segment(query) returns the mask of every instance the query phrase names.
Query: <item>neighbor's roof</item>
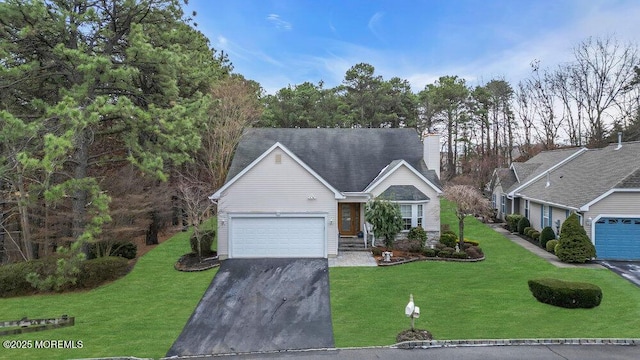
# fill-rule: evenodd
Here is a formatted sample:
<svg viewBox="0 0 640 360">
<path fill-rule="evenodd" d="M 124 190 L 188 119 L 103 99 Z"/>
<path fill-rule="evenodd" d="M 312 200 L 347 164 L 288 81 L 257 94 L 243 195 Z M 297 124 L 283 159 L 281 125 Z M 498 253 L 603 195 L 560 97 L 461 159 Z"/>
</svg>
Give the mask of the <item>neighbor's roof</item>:
<svg viewBox="0 0 640 360">
<path fill-rule="evenodd" d="M 351 129 L 335 128 L 327 129 L 307 128 L 303 129 L 293 128 L 252 128 L 245 131 L 238 145 L 227 178 L 228 182 L 275 143 L 279 142 L 315 171 L 319 175 L 337 189 L 346 192 L 356 192 L 364 190 L 371 181 L 378 176 L 383 169 L 395 160 L 404 160 L 418 171 L 435 186 L 443 188 L 434 170 L 427 169 L 423 159 L 423 147 L 418 133 L 413 129 L 368 129 Z"/>
<path fill-rule="evenodd" d="M 549 172 L 548 187 L 546 174 L 518 192 L 523 196 L 529 198 L 562 205 L 573 208 L 579 208 L 612 189 L 619 189 L 640 188 L 640 142 L 623 142 L 621 148 L 617 149 L 618 144 L 613 144 L 601 149 L 589 149 L 557 168 Z"/>
<path fill-rule="evenodd" d="M 431 199 L 413 185 L 392 185 L 387 188 L 379 197 L 389 200 L 396 201 L 426 201 Z"/>
<path fill-rule="evenodd" d="M 513 184 L 506 192 L 510 193 L 524 185 L 531 180 L 539 176 L 566 159 L 580 151 L 583 151 L 584 148 L 574 147 L 570 148 L 545 151 L 539 153 L 524 163 L 513 163 L 512 166 L 518 181 Z"/>
</svg>

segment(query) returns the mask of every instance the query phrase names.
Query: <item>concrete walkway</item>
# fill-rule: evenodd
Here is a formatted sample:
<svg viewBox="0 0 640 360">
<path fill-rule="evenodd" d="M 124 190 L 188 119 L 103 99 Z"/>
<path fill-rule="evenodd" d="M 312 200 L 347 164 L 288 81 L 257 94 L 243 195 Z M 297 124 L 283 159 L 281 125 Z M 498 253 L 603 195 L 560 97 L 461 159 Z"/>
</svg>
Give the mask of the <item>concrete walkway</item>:
<svg viewBox="0 0 640 360">
<path fill-rule="evenodd" d="M 503 224 L 492 224 L 491 226 L 496 232 L 500 233 L 512 241 L 523 247 L 538 256 L 546 260 L 557 267 L 564 268 L 586 268 L 605 269 L 602 265 L 596 263 L 574 264 L 563 263 L 553 254 L 548 252 L 524 239 L 517 235 L 511 233 L 507 230 L 503 228 Z"/>
<path fill-rule="evenodd" d="M 373 267 L 378 266 L 370 251 L 340 251 L 337 257 L 328 259 L 329 263 L 329 267 Z"/>
</svg>

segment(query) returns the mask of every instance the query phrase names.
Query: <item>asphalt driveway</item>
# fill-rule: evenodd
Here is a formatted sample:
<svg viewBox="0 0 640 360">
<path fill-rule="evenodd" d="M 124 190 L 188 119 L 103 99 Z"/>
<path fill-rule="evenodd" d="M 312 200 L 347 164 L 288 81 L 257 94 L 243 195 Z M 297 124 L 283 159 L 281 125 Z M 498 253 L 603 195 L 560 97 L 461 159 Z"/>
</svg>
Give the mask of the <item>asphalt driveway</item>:
<svg viewBox="0 0 640 360">
<path fill-rule="evenodd" d="M 640 287 L 640 261 L 615 261 L 601 260 L 597 262 L 621 276 L 634 284 Z"/>
<path fill-rule="evenodd" d="M 182 332 L 169 350 L 166 356 L 186 356 L 298 349 L 334 348 L 330 306 L 328 268 L 328 259 L 230 259 L 224 261 Z"/>
</svg>

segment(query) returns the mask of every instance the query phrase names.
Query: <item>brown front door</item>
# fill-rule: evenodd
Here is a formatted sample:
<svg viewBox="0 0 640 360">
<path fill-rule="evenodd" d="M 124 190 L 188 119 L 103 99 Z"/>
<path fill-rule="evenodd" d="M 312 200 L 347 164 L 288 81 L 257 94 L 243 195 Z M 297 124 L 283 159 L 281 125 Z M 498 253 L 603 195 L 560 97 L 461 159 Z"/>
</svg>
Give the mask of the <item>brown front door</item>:
<svg viewBox="0 0 640 360">
<path fill-rule="evenodd" d="M 339 231 L 340 235 L 344 235 L 351 236 L 356 235 L 360 230 L 360 203 L 338 203 L 338 221 Z"/>
</svg>

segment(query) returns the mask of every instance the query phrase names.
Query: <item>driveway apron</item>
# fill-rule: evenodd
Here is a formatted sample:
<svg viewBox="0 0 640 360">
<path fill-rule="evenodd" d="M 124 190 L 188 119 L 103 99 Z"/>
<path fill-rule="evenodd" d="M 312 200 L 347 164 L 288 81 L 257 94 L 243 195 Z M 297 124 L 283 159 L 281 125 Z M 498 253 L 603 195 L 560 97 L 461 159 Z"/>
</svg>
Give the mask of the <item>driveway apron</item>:
<svg viewBox="0 0 640 360">
<path fill-rule="evenodd" d="M 334 348 L 334 343 L 331 319 L 328 268 L 328 259 L 230 259 L 224 261 L 182 332 L 167 353 L 167 357 L 297 349 L 324 348 Z"/>
<path fill-rule="evenodd" d="M 618 261 L 600 260 L 597 262 L 609 269 L 636 285 L 640 287 L 640 261 Z"/>
</svg>

